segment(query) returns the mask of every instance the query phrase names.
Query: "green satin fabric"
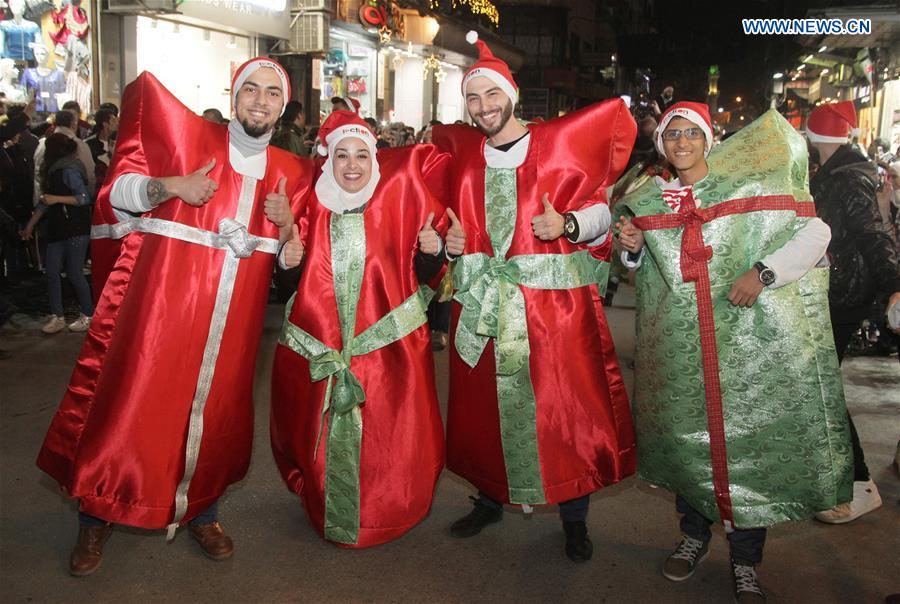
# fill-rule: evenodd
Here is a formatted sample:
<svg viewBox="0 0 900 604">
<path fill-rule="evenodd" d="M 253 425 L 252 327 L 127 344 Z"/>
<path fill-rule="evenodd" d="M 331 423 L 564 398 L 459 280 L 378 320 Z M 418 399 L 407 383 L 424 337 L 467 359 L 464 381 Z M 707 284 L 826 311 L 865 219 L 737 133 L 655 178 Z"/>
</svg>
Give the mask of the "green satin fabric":
<svg viewBox="0 0 900 604">
<path fill-rule="evenodd" d="M 828 269 L 812 269 L 801 280 L 777 289 L 764 289 L 751 309 L 734 307 L 725 299 L 734 281 L 757 261 L 783 246 L 808 221 L 787 210 L 728 215 L 702 225 L 704 242 L 714 250 L 709 266 L 724 416 L 729 482 L 736 528 L 764 527 L 786 520 L 801 519 L 850 499 L 852 487 L 852 458 L 841 377 L 834 348 L 827 303 Z M 683 282 L 680 267 L 682 228 L 645 231 L 645 256 L 637 274 L 637 342 L 634 410 L 640 477 L 675 491 L 708 518 L 720 519 L 713 488 L 695 283 Z M 714 150 L 709 157 L 710 174 L 693 188 L 704 209 L 730 199 L 791 193 L 798 201 L 808 201 L 806 150 L 803 140 L 784 119 L 771 111 Z M 620 207 L 637 216 L 673 213 L 663 201 L 657 183 L 650 182 L 622 200 Z"/>
<path fill-rule="evenodd" d="M 366 398 L 364 389 L 351 369 L 352 359 L 384 347 L 405 337 L 427 321 L 426 311 L 433 293 L 427 286 L 420 286 L 419 290 L 360 334 L 355 336 L 356 314 L 365 263 L 366 240 L 363 214 L 332 214 L 330 228 L 334 287 L 342 336 L 342 347 L 340 351 L 330 348 L 302 329 L 289 321 L 294 298 L 287 303 L 284 325 L 279 342 L 308 360 L 312 382 L 328 379 L 322 409 L 322 421 L 316 443 L 317 452 L 326 416 L 328 425 L 325 447 L 325 538 L 340 543 L 354 544 L 358 542 L 360 509 L 359 477 L 363 419 L 360 407 Z"/>
<path fill-rule="evenodd" d="M 485 179 L 485 203 L 486 223 L 493 250 L 493 257 L 482 253 L 463 255 L 455 263 L 453 278 L 457 291 L 454 299 L 463 305 L 453 343 L 462 360 L 472 368 L 477 364 L 489 340 L 493 338 L 501 435 L 510 501 L 517 504 L 540 504 L 545 502 L 538 450 L 535 397 L 529 367 L 530 350 L 524 297 L 521 287 L 537 289 L 568 289 L 606 283 L 609 265 L 594 258 L 585 250 L 570 254 L 530 254 L 505 258 L 512 242 L 517 206 L 516 173 L 513 169 L 487 168 Z"/>
</svg>

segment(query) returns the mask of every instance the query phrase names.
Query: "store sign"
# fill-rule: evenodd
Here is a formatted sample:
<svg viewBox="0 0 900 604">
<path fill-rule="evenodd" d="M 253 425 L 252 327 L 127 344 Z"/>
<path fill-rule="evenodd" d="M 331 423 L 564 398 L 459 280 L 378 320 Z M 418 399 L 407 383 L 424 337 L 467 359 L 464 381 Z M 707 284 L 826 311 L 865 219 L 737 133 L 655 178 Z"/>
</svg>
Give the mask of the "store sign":
<svg viewBox="0 0 900 604">
<path fill-rule="evenodd" d="M 359 11 L 359 19 L 364 28 L 368 29 L 383 30 L 389 31 L 397 37 L 402 39 L 405 34 L 405 27 L 404 18 L 397 3 L 392 1 L 382 0 L 367 0 L 361 4 Z"/>
<path fill-rule="evenodd" d="M 186 16 L 248 32 L 286 39 L 290 39 L 290 26 L 291 20 L 286 0 L 187 0 L 179 6 L 181 12 Z"/>
</svg>

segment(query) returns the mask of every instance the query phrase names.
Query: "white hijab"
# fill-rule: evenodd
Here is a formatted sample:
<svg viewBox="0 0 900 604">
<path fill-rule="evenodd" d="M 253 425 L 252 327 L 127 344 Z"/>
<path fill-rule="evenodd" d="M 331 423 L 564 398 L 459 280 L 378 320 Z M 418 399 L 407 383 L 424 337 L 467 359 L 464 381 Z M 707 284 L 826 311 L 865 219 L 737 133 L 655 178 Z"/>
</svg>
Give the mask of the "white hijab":
<svg viewBox="0 0 900 604">
<path fill-rule="evenodd" d="M 341 214 L 357 209 L 369 202 L 374 193 L 380 179 L 380 171 L 376 154 L 375 139 L 367 129 L 360 135 L 360 128 L 355 125 L 349 125 L 335 130 L 329 134 L 326 140 L 328 155 L 322 169 L 322 173 L 315 184 L 315 192 L 320 203 L 333 212 Z M 333 153 L 341 139 L 354 137 L 363 141 L 369 149 L 372 163 L 371 176 L 367 184 L 359 191 L 355 193 L 351 193 L 341 188 L 335 178 L 333 168 Z"/>
</svg>

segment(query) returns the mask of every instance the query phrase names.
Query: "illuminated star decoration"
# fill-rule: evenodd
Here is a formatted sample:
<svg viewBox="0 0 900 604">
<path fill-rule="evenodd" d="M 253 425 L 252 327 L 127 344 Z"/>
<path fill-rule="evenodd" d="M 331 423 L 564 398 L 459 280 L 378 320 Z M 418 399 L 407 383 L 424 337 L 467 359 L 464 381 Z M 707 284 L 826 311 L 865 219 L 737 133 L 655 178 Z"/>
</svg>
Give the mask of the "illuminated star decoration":
<svg viewBox="0 0 900 604">
<path fill-rule="evenodd" d="M 378 31 L 380 45 L 385 45 L 391 42 L 393 32 L 386 26 L 388 25 L 383 25 Z"/>
<path fill-rule="evenodd" d="M 431 54 L 424 60 L 423 67 L 423 79 L 427 80 L 430 71 L 434 71 L 436 76 L 441 67 L 436 54 Z"/>
</svg>

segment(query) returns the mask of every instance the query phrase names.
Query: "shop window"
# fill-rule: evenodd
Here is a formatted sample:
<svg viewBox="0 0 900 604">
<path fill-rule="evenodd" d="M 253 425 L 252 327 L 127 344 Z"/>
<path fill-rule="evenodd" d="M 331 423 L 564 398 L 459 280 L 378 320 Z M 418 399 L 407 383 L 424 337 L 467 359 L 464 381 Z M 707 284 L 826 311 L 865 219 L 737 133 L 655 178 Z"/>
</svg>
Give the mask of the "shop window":
<svg viewBox="0 0 900 604">
<path fill-rule="evenodd" d="M 92 70 L 89 32 L 90 26 L 88 15 L 80 0 L 72 0 L 58 9 L 53 3 L 45 0 L 7 0 L 0 23 L 0 88 L 9 102 L 26 103 L 33 99 L 36 111 L 43 115 L 55 112 L 67 101 L 76 100 L 85 113 L 92 111 Z"/>
</svg>

